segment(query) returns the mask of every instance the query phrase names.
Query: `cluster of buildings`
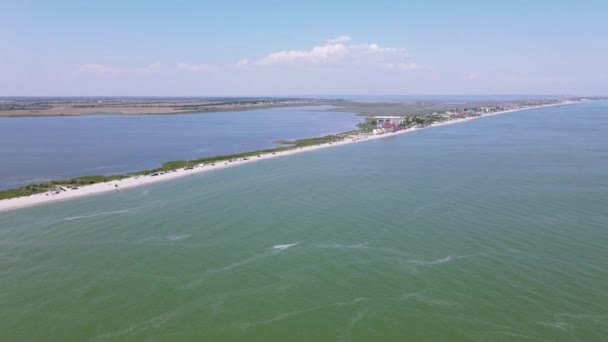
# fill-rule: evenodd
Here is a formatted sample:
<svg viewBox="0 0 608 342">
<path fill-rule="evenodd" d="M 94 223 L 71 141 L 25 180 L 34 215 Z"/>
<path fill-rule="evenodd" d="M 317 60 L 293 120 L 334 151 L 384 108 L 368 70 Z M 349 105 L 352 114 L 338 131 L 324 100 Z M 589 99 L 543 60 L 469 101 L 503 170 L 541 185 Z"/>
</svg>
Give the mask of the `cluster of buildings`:
<svg viewBox="0 0 608 342">
<path fill-rule="evenodd" d="M 370 117 L 365 125 L 372 134 L 381 134 L 393 132 L 412 127 L 426 127 L 432 125 L 433 123 L 473 117 L 477 117 L 493 113 L 517 109 L 530 108 L 550 104 L 564 103 L 563 101 L 552 99 L 544 100 L 530 101 L 519 104 L 507 104 L 483 106 L 468 108 L 462 108 L 435 112 L 409 117 L 405 115 L 401 116 L 376 116 Z"/>
<path fill-rule="evenodd" d="M 376 116 L 372 118 L 375 120 L 375 127 L 372 131 L 373 134 L 382 134 L 396 131 L 403 127 L 408 120 L 408 116 Z"/>
<path fill-rule="evenodd" d="M 402 116 L 376 116 L 369 118 L 369 119 L 373 125 L 372 134 L 381 134 L 394 132 L 403 129 L 413 127 L 424 127 L 429 126 L 433 123 L 471 117 L 475 117 L 503 110 L 512 109 L 505 106 L 496 106 L 492 107 L 485 107 L 458 109 L 440 112 L 436 112 L 420 115 L 410 117 L 406 115 Z"/>
</svg>

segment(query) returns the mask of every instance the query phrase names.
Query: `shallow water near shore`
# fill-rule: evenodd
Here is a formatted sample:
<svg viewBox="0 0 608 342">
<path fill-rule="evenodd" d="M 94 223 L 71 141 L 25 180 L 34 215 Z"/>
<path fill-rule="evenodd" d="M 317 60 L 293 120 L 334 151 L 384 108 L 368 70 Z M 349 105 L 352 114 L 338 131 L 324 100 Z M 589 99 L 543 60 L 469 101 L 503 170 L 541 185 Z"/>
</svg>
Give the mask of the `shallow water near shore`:
<svg viewBox="0 0 608 342">
<path fill-rule="evenodd" d="M 0 213 L 0 340 L 224 340 L 271 341 L 520 340 L 603 340 L 608 333 L 608 266 L 608 102 L 598 102 L 522 111 L 414 133 L 280 158 L 95 197 Z"/>
<path fill-rule="evenodd" d="M 332 106 L 302 106 L 240 111 L 161 115 L 101 115 L 38 117 L 0 117 L 0 159 L 2 163 L 0 170 L 0 190 L 20 187 L 26 184 L 89 175 L 104 175 L 125 173 L 155 168 L 168 161 L 193 159 L 275 147 L 274 141 L 306 138 L 353 130 L 362 118 L 352 113 L 324 111 Z"/>
</svg>

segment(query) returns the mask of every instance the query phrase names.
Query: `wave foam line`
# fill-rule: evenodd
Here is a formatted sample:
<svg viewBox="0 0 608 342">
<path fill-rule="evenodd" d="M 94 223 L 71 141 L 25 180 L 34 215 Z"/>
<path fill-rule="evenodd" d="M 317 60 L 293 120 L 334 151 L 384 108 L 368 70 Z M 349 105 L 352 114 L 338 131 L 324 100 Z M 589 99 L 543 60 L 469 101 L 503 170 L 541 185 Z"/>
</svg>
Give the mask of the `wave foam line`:
<svg viewBox="0 0 608 342">
<path fill-rule="evenodd" d="M 279 252 L 281 252 L 287 249 L 297 245 L 300 243 L 298 241 L 297 243 L 285 244 L 276 245 L 272 247 L 272 250 L 278 253 Z"/>
<path fill-rule="evenodd" d="M 355 249 L 360 248 L 364 249 L 369 248 L 370 242 L 365 242 L 367 243 L 361 243 L 352 245 L 338 244 L 317 244 L 316 247 L 323 248 L 335 248 L 342 249 L 340 248 L 347 249 Z"/>
<path fill-rule="evenodd" d="M 166 238 L 170 240 L 173 241 L 178 241 L 187 238 L 191 237 L 191 234 L 183 234 L 179 235 L 171 235 Z"/>
<path fill-rule="evenodd" d="M 131 211 L 129 210 L 120 210 L 116 211 L 103 212 L 87 215 L 77 216 L 67 217 L 63 219 L 67 221 L 89 218 L 100 216 L 101 216 L 124 213 L 128 213 Z"/>
<path fill-rule="evenodd" d="M 454 256 L 456 257 L 451 256 L 447 256 L 447 257 L 434 260 L 430 261 L 418 260 L 409 260 L 408 262 L 416 264 L 429 265 L 434 265 L 448 263 L 454 260 L 461 259 L 459 258 L 463 258 L 466 256 Z"/>
</svg>

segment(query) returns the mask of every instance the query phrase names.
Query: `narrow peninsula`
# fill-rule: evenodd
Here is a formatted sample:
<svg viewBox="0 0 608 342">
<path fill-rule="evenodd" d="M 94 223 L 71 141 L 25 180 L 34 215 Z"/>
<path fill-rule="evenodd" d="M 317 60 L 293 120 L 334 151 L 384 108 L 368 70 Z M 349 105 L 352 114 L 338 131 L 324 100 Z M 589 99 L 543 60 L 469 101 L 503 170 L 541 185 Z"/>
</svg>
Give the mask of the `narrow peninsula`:
<svg viewBox="0 0 608 342">
<path fill-rule="evenodd" d="M 332 135 L 288 141 L 277 141 L 278 147 L 260 150 L 188 160 L 167 161 L 158 168 L 114 175 L 94 175 L 27 185 L 14 189 L 0 191 L 0 211 L 25 207 L 129 188 L 173 179 L 184 176 L 241 165 L 258 161 L 336 146 L 389 137 L 431 127 L 458 123 L 485 117 L 529 109 L 576 103 L 590 100 L 585 98 L 570 98 L 530 101 L 515 105 L 496 105 L 454 109 L 414 115 L 367 116 L 357 130 Z"/>
</svg>

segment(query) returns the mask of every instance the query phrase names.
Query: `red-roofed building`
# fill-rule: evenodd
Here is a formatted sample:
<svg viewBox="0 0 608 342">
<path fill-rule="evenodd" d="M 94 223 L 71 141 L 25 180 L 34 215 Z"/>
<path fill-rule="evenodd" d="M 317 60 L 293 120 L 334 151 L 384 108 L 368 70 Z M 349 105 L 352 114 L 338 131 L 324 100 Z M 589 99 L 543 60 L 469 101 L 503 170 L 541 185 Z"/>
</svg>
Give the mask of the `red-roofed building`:
<svg viewBox="0 0 608 342">
<path fill-rule="evenodd" d="M 386 132 L 392 132 L 396 131 L 396 126 L 394 124 L 386 122 L 382 125 L 382 129 Z"/>
</svg>

